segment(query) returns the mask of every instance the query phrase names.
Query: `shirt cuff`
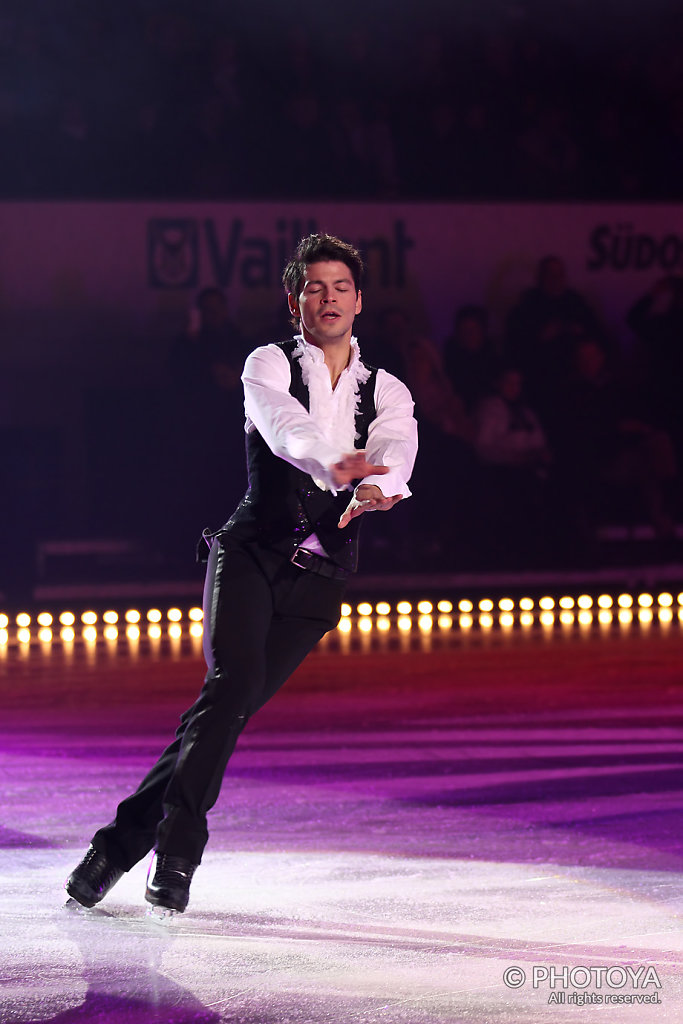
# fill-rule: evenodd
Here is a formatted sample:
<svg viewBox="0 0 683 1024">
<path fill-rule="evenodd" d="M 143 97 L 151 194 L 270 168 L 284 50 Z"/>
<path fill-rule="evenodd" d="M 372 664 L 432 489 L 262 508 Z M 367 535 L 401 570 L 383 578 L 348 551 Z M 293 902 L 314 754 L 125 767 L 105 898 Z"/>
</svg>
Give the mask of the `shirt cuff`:
<svg viewBox="0 0 683 1024">
<path fill-rule="evenodd" d="M 382 475 L 372 475 L 364 478 L 360 483 L 374 485 L 379 487 L 385 497 L 390 497 L 396 494 L 400 494 L 405 498 L 410 497 L 412 493 L 403 477 L 398 469 L 390 469 L 389 473 Z"/>
</svg>

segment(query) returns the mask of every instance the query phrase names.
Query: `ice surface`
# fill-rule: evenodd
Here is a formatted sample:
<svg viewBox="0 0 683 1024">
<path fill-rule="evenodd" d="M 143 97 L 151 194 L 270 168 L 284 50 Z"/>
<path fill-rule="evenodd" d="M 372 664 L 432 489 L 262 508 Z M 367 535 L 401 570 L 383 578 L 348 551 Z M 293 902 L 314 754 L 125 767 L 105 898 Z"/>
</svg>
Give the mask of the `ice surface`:
<svg viewBox="0 0 683 1024">
<path fill-rule="evenodd" d="M 363 657 L 343 659 L 348 683 L 319 655 L 309 669 L 337 682 L 323 695 L 311 692 L 310 677 L 279 696 L 243 736 L 210 822 L 211 841 L 193 881 L 189 908 L 166 927 L 148 918 L 144 895 L 147 863 L 140 863 L 91 911 L 65 900 L 63 881 L 82 855 L 92 834 L 149 766 L 183 704 L 140 694 L 144 663 L 102 707 L 65 698 L 53 708 L 22 706 L 13 688 L 0 760 L 4 815 L 0 838 L 0 1021 L 4 1023 L 97 1021 L 118 1024 L 216 1022 L 239 1024 L 556 1024 L 563 1021 L 672 1024 L 683 1020 L 683 856 L 680 695 L 656 684 L 657 649 L 633 657 L 648 668 L 644 676 L 615 675 L 612 689 L 601 663 L 598 695 L 581 697 L 534 675 L 536 661 L 529 659 L 527 689 L 505 690 L 506 651 L 482 658 L 502 680 L 480 705 L 475 687 L 456 693 L 452 681 L 463 660 L 454 655 L 453 674 L 424 686 L 434 663 L 414 659 L 412 687 L 389 692 Z M 553 992 L 582 993 L 580 967 L 592 972 L 588 994 L 659 997 L 660 1003 L 599 1005 L 548 1002 Z M 533 984 L 533 967 L 555 970 L 556 988 L 540 978 Z M 53 683 L 67 693 L 82 684 L 64 676 Z M 526 983 L 512 988 L 521 975 L 503 975 L 508 968 L 522 968 Z M 641 979 L 617 985 L 627 967 Z M 651 967 L 659 983 L 639 987 Z M 605 968 L 623 968 L 605 981 Z"/>
</svg>

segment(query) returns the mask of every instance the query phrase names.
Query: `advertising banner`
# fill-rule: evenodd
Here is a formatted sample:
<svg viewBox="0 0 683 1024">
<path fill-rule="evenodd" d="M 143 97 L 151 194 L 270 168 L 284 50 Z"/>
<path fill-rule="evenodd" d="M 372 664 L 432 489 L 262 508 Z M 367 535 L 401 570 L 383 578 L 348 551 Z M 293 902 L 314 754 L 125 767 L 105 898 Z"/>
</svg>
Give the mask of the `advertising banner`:
<svg viewBox="0 0 683 1024">
<path fill-rule="evenodd" d="M 398 306 L 408 311 L 417 329 L 441 344 L 450 331 L 454 314 L 462 304 L 484 304 L 490 311 L 492 332 L 500 337 L 507 313 L 523 289 L 533 284 L 537 260 L 552 253 L 566 261 L 569 283 L 593 304 L 615 340 L 629 344 L 625 316 L 632 303 L 660 277 L 683 270 L 683 208 L 676 206 L 547 205 L 505 204 L 279 203 L 63 202 L 0 204 L 0 315 L 6 337 L 3 360 L 28 365 L 36 358 L 49 365 L 70 356 L 94 367 L 152 365 L 164 348 L 183 329 L 198 289 L 213 284 L 225 290 L 233 318 L 254 343 L 265 342 L 283 319 L 282 266 L 301 236 L 316 230 L 333 232 L 357 244 L 366 255 L 368 269 L 358 333 L 372 329 L 373 319 L 383 309 Z"/>
</svg>

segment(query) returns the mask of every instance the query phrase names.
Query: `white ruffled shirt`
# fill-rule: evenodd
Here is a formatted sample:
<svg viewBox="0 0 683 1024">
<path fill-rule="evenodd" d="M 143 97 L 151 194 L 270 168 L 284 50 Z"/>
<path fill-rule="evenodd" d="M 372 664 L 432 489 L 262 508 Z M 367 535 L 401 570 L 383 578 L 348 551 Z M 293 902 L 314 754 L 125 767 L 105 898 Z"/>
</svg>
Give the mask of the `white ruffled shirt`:
<svg viewBox="0 0 683 1024">
<path fill-rule="evenodd" d="M 360 398 L 359 385 L 368 379 L 370 372 L 361 361 L 357 340 L 352 338 L 350 364 L 342 371 L 334 390 L 322 350 L 308 343 L 299 334 L 293 356 L 301 360 L 302 377 L 309 391 L 309 411 L 289 393 L 291 376 L 289 359 L 277 345 L 271 344 L 257 348 L 247 357 L 242 377 L 245 395 L 246 433 L 258 430 L 273 453 L 311 476 L 318 487 L 324 490 L 351 490 L 351 484 L 336 489 L 329 468 L 355 449 L 355 415 Z M 408 485 L 417 451 L 417 425 L 413 415 L 413 400 L 407 387 L 393 375 L 379 368 L 377 373 L 374 396 L 377 415 L 370 425 L 365 449 L 368 462 L 389 467 L 390 473 L 365 477 L 360 483 L 377 485 L 387 497 L 401 493 L 405 499 L 411 495 Z M 317 537 L 313 535 L 301 543 L 308 549 L 325 555 Z"/>
</svg>

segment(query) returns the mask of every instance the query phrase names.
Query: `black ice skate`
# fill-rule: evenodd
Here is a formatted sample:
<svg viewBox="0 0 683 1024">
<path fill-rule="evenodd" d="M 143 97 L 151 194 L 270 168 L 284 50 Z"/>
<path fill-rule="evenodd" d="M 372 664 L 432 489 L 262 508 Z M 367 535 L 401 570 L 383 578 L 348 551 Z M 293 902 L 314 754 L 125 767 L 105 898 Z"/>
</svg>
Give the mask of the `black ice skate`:
<svg viewBox="0 0 683 1024">
<path fill-rule="evenodd" d="M 190 884 L 197 866 L 184 858 L 163 854 L 157 854 L 155 872 L 151 882 L 148 875 L 145 898 L 153 907 L 148 913 L 156 919 L 172 916 L 173 912 L 181 913 L 185 911 L 189 901 Z"/>
<path fill-rule="evenodd" d="M 91 908 L 101 901 L 109 891 L 123 875 L 124 871 L 114 865 L 106 856 L 91 845 L 88 849 L 84 857 L 65 882 L 65 888 L 69 896 L 85 907 Z"/>
</svg>

